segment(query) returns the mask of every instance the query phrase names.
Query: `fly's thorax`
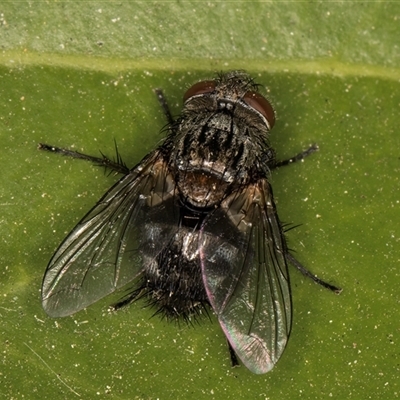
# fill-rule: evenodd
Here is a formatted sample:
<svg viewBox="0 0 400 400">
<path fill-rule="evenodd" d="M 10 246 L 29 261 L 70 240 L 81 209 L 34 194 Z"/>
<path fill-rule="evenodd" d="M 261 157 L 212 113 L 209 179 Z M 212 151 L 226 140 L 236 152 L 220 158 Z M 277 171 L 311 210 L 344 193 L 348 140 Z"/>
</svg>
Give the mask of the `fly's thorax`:
<svg viewBox="0 0 400 400">
<path fill-rule="evenodd" d="M 261 174 L 265 175 L 268 166 L 274 157 L 274 152 L 267 144 L 268 127 L 262 123 L 262 119 L 240 106 L 234 112 L 226 109 L 184 113 L 179 122 L 173 138 L 174 144 L 170 160 L 175 174 L 177 186 L 184 198 L 196 207 L 211 207 L 218 204 L 229 191 L 230 185 L 245 185 Z"/>
</svg>

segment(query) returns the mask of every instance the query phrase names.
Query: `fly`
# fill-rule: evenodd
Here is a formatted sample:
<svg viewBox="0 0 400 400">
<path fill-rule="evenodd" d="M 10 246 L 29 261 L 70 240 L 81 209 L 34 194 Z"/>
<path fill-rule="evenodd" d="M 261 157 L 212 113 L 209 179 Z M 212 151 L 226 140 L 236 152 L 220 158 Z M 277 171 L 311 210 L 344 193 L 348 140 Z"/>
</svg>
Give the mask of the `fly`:
<svg viewBox="0 0 400 400">
<path fill-rule="evenodd" d="M 270 170 L 297 161 L 318 149 L 316 145 L 285 161 L 277 162 L 274 150 L 268 145 L 268 136 L 275 122 L 275 112 L 269 101 L 259 93 L 257 84 L 244 71 L 232 71 L 192 85 L 185 94 L 182 113 L 177 119 L 173 119 L 161 90 L 155 91 L 168 121 L 168 133 L 163 143 L 132 169 L 127 168 L 117 153 L 117 160 L 113 161 L 104 156 L 100 158 L 44 144 L 39 145 L 40 149 L 91 161 L 124 175 L 97 203 L 62 242 L 50 261 L 45 273 L 42 286 L 43 309 L 52 317 L 64 317 L 75 313 L 122 287 L 134 284 L 128 296 L 114 306 L 120 308 L 143 296 L 161 314 L 169 318 L 192 318 L 211 306 L 229 343 L 232 365 L 237 363 L 236 355 L 250 371 L 259 375 L 272 369 L 283 353 L 291 330 L 292 308 L 288 269 L 288 262 L 317 283 L 337 293 L 341 289 L 317 278 L 289 253 L 282 226 L 277 214 L 269 178 Z"/>
</svg>

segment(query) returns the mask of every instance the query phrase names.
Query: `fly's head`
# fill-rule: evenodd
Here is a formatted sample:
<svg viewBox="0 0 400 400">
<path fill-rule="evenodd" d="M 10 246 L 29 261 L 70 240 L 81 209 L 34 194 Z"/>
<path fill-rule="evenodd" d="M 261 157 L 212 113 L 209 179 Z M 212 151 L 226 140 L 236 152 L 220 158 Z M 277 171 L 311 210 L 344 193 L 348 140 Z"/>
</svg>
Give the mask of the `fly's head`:
<svg viewBox="0 0 400 400">
<path fill-rule="evenodd" d="M 183 98 L 186 110 L 198 111 L 203 108 L 211 112 L 226 110 L 240 118 L 248 119 L 256 125 L 260 124 L 259 128 L 263 129 L 271 130 L 275 122 L 275 113 L 273 108 L 269 101 L 258 92 L 258 86 L 247 73 L 240 71 L 233 71 L 228 73 L 219 75 L 215 80 L 202 81 L 195 84 L 186 91 Z M 262 121 L 256 121 L 255 115 L 261 117 Z"/>
<path fill-rule="evenodd" d="M 268 168 L 274 161 L 274 151 L 267 145 L 268 134 L 275 122 L 275 113 L 269 101 L 258 92 L 258 87 L 246 73 L 238 71 L 219 75 L 215 80 L 201 81 L 189 88 L 185 94 L 183 111 L 169 139 L 171 151 L 170 164 L 175 173 L 175 180 L 184 200 L 197 207 L 212 207 L 220 203 L 227 194 L 237 185 L 245 185 L 267 174 Z"/>
</svg>

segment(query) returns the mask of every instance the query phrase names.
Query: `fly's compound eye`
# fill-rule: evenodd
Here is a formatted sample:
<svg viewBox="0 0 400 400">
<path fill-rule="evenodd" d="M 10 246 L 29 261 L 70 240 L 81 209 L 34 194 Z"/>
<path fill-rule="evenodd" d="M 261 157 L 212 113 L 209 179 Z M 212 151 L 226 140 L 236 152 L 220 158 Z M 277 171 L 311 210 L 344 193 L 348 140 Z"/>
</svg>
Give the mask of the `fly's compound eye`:
<svg viewBox="0 0 400 400">
<path fill-rule="evenodd" d="M 186 92 L 183 97 L 184 102 L 185 102 L 190 98 L 198 95 L 210 93 L 214 91 L 216 86 L 216 82 L 214 81 L 202 81 L 195 84 L 189 88 Z"/>
<path fill-rule="evenodd" d="M 249 91 L 244 95 L 243 100 L 247 105 L 253 108 L 261 114 L 267 121 L 269 125 L 269 129 L 272 129 L 275 123 L 275 113 L 273 108 L 269 101 L 259 93 Z"/>
</svg>

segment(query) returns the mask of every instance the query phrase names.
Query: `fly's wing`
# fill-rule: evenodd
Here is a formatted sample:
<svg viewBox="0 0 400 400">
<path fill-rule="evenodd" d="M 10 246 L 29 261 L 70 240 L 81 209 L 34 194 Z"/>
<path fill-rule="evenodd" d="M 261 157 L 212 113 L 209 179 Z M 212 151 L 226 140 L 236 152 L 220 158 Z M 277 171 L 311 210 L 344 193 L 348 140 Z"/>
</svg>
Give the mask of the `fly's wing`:
<svg viewBox="0 0 400 400">
<path fill-rule="evenodd" d="M 175 185 L 166 164 L 157 151 L 152 153 L 140 164 L 111 188 L 91 211 L 83 218 L 62 243 L 50 261 L 45 274 L 42 286 L 42 300 L 44 309 L 50 316 L 57 317 L 65 316 L 75 313 L 130 282 L 143 271 L 143 259 L 151 260 L 169 241 L 178 226 L 178 214 L 174 204 L 174 195 Z M 158 222 L 155 229 L 152 222 Z"/>
<path fill-rule="evenodd" d="M 286 246 L 273 201 L 271 188 L 266 180 L 262 180 L 228 196 L 217 210 L 207 217 L 202 227 L 199 245 L 204 285 L 211 305 L 228 340 L 236 353 L 248 369 L 257 374 L 265 373 L 272 369 L 285 348 L 291 327 L 291 301 L 288 272 L 285 257 Z"/>
</svg>

